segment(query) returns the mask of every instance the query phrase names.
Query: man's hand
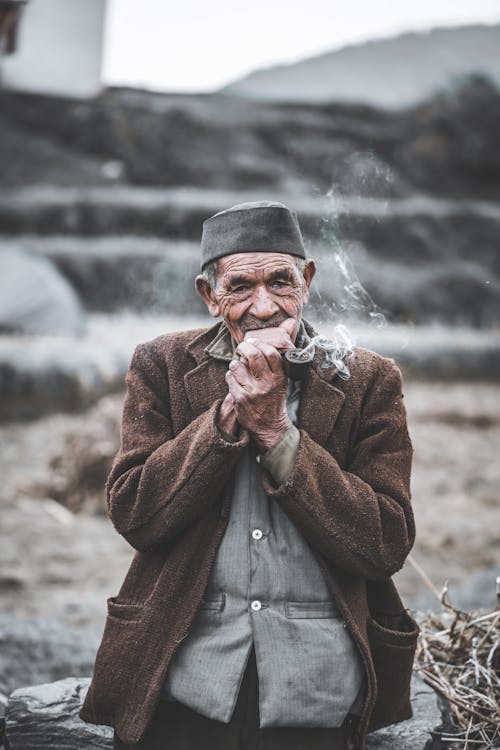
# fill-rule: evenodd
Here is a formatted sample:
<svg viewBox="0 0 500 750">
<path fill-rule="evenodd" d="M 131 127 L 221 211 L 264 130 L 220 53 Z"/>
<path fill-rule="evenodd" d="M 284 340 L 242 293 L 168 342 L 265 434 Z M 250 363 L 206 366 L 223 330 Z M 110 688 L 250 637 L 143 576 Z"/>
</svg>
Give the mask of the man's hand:
<svg viewBox="0 0 500 750">
<path fill-rule="evenodd" d="M 237 438 L 239 433 L 239 424 L 234 407 L 235 405 L 231 393 L 228 393 L 221 405 L 219 413 L 218 427 L 224 432 Z"/>
<path fill-rule="evenodd" d="M 288 318 L 277 327 L 255 329 L 247 332 L 244 339 L 246 341 L 253 338 L 260 342 L 269 344 L 282 353 L 287 350 L 295 348 L 294 342 L 296 339 L 298 328 L 298 322 L 293 318 Z"/>
<path fill-rule="evenodd" d="M 225 378 L 233 401 L 235 414 L 239 423 L 249 431 L 259 451 L 264 452 L 274 445 L 284 432 L 291 426 L 286 407 L 287 378 L 285 374 L 281 355 L 276 347 L 250 336 L 237 346 L 236 352 L 242 357 L 242 361 L 232 360 Z"/>
</svg>

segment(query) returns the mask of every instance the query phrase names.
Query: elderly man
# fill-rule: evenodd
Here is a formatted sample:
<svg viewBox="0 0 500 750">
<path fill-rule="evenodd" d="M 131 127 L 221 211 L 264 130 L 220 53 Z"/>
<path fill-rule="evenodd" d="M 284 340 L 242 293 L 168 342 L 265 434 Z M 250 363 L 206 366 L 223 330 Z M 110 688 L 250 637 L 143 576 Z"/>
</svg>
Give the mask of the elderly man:
<svg viewBox="0 0 500 750">
<path fill-rule="evenodd" d="M 79 716 L 86 721 L 114 726 L 114 747 L 172 750 L 315 750 L 364 747 L 366 732 L 411 717 L 409 690 L 418 626 L 402 604 L 391 577 L 401 567 L 414 542 L 415 531 L 410 499 L 411 446 L 403 401 L 401 372 L 393 360 L 358 346 L 344 353 L 343 378 L 319 346 L 310 367 L 286 369 L 283 353 L 314 345 L 314 330 L 301 316 L 315 272 L 314 260 L 307 259 L 297 216 L 280 202 L 240 203 L 205 220 L 202 239 L 202 271 L 195 283 L 212 316 L 223 318 L 214 327 L 161 336 L 136 348 L 128 372 L 120 448 L 107 481 L 108 513 L 117 531 L 137 550 L 118 595 L 108 598 L 108 616 L 91 683 Z"/>
</svg>

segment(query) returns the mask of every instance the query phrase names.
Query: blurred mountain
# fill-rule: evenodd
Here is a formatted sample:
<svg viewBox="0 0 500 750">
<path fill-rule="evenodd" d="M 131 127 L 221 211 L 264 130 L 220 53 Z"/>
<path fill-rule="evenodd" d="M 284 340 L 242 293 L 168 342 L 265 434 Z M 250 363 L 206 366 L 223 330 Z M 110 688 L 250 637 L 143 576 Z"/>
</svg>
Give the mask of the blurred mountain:
<svg viewBox="0 0 500 750">
<path fill-rule="evenodd" d="M 427 32 L 407 33 L 395 37 L 373 40 L 360 44 L 350 45 L 290 64 L 259 69 L 223 87 L 221 91 L 225 93 L 276 101 L 315 102 L 338 101 L 370 103 L 375 106 L 394 108 L 411 105 L 472 74 L 487 75 L 496 86 L 500 86 L 500 26 L 471 25 L 452 28 L 437 28 Z"/>
</svg>

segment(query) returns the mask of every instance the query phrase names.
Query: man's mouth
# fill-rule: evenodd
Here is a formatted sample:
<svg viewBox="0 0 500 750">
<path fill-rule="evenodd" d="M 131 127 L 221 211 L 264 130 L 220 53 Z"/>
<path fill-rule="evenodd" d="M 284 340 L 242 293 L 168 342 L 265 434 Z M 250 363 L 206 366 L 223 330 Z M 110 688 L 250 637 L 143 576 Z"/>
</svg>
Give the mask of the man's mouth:
<svg viewBox="0 0 500 750">
<path fill-rule="evenodd" d="M 278 328 L 285 320 L 289 320 L 290 316 L 284 315 L 277 315 L 265 321 L 259 320 L 250 316 L 245 317 L 245 319 L 241 321 L 240 328 L 244 334 L 245 334 L 253 330 L 260 330 L 270 328 Z"/>
</svg>

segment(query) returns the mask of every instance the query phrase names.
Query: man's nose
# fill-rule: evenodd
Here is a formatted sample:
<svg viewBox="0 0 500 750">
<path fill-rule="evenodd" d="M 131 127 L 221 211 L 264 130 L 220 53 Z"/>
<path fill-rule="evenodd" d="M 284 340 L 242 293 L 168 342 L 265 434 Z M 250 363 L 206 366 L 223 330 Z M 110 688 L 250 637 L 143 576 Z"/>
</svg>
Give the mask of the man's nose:
<svg viewBox="0 0 500 750">
<path fill-rule="evenodd" d="M 266 320 L 275 315 L 279 309 L 278 307 L 265 287 L 257 287 L 254 291 L 251 308 L 248 312 L 253 315 L 253 316 L 262 320 Z"/>
</svg>

